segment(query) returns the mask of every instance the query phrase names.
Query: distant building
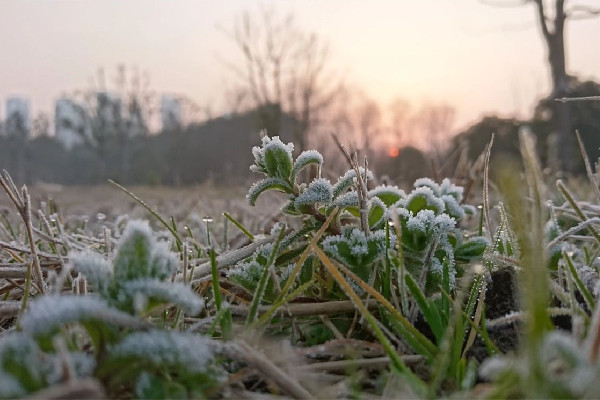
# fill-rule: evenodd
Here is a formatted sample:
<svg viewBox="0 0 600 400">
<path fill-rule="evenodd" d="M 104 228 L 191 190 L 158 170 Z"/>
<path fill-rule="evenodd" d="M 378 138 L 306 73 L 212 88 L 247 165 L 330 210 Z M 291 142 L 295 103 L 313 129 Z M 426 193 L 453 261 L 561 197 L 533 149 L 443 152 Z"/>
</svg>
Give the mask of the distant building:
<svg viewBox="0 0 600 400">
<path fill-rule="evenodd" d="M 182 125 L 182 111 L 181 104 L 180 100 L 172 96 L 166 95 L 162 95 L 161 100 L 161 114 L 162 130 L 166 131 L 179 129 Z"/>
<path fill-rule="evenodd" d="M 31 124 L 30 123 L 30 104 L 28 99 L 16 96 L 6 99 L 6 112 L 5 125 L 3 130 L 5 136 L 19 136 L 27 139 L 30 135 Z"/>
<path fill-rule="evenodd" d="M 71 99 L 62 97 L 58 99 L 55 104 L 55 137 L 65 148 L 70 149 L 77 145 L 82 145 L 85 141 L 90 139 L 91 129 L 86 111 L 82 106 Z"/>
</svg>

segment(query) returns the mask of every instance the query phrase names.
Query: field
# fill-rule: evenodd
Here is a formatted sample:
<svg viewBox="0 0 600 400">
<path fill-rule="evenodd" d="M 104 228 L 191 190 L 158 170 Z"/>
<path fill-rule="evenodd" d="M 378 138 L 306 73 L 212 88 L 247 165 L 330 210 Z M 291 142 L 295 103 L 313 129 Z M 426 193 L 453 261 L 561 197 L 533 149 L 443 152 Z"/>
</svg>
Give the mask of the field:
<svg viewBox="0 0 600 400">
<path fill-rule="evenodd" d="M 303 169 L 323 165 L 323 157 L 314 150 L 296 154 L 277 138 L 264 138 L 262 147 L 255 148 L 253 170 L 263 176 L 246 187 L 199 186 L 186 188 L 33 186 L 21 191 L 4 173 L 0 209 L 0 397 L 77 398 L 265 398 L 282 396 L 296 398 L 418 398 L 599 397 L 600 316 L 597 303 L 600 236 L 597 230 L 600 194 L 587 183 L 552 182 L 539 168 L 531 136 L 521 135 L 522 170 L 488 171 L 491 143 L 479 163 L 473 161 L 469 196 L 455 181 L 421 178 L 406 192 L 393 185 L 369 185 L 376 178 L 348 156 L 348 172 L 333 181 L 314 176 L 304 183 Z M 588 177 L 597 190 L 596 174 Z M 583 193 L 594 201 L 581 202 Z"/>
</svg>

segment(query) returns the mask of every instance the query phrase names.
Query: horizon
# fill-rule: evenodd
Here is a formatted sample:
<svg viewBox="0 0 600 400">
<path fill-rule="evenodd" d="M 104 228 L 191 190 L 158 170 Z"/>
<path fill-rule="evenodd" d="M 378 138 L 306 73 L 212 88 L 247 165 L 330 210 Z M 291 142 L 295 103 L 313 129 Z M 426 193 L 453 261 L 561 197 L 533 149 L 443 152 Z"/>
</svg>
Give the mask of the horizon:
<svg viewBox="0 0 600 400">
<path fill-rule="evenodd" d="M 6 39 L 0 45 L 0 100 L 3 104 L 12 94 L 29 99 L 31 119 L 44 111 L 53 120 L 55 100 L 66 94 L 90 88 L 90 79 L 103 67 L 109 82 L 118 64 L 150 74 L 150 87 L 154 92 L 187 96 L 201 107 L 211 105 L 216 116 L 224 113 L 223 88 L 233 84 L 235 78 L 222 61 L 235 59 L 236 48 L 220 30 L 232 26 L 235 18 L 245 11 L 256 12 L 259 4 L 276 7 L 278 14 L 293 13 L 298 27 L 317 34 L 331 49 L 330 67 L 385 107 L 396 98 L 403 98 L 416 106 L 426 103 L 446 103 L 456 108 L 455 131 L 466 128 L 486 115 L 494 114 L 505 117 L 528 118 L 536 102 L 549 93 L 549 81 L 544 44 L 537 25 L 533 7 L 498 8 L 481 4 L 478 0 L 458 0 L 450 4 L 442 0 L 405 3 L 378 1 L 366 3 L 355 1 L 250 2 L 238 0 L 218 3 L 181 1 L 73 1 L 63 0 L 50 2 L 10 0 L 0 3 L 0 35 Z M 600 80 L 600 53 L 585 49 L 590 37 L 600 37 L 600 25 L 596 19 L 567 22 L 567 72 L 583 79 Z M 4 118 L 5 109 L 1 108 L 0 119 Z"/>
</svg>

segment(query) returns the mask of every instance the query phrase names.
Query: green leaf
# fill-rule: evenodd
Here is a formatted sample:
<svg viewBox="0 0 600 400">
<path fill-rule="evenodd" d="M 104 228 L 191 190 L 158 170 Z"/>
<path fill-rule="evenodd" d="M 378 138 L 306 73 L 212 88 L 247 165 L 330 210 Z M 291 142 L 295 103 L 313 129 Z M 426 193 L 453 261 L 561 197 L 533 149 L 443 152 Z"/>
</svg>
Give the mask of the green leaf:
<svg viewBox="0 0 600 400">
<path fill-rule="evenodd" d="M 254 206 L 257 199 L 264 191 L 271 190 L 275 190 L 289 194 L 292 193 L 292 189 L 287 181 L 280 178 L 265 178 L 253 184 L 248 193 L 246 197 L 250 205 Z"/>
<path fill-rule="evenodd" d="M 370 201 L 370 205 L 368 213 L 368 221 L 370 229 L 382 229 L 386 220 L 386 208 L 383 202 L 378 198 L 374 198 Z"/>
<path fill-rule="evenodd" d="M 458 245 L 455 251 L 455 260 L 458 262 L 468 262 L 483 255 L 489 243 L 485 237 L 480 236 L 471 239 Z"/>
<path fill-rule="evenodd" d="M 438 344 L 441 343 L 445 330 L 438 310 L 434 303 L 429 301 L 418 285 L 409 273 L 406 273 L 405 280 L 408 288 L 421 310 L 426 321 L 430 327 L 435 337 Z"/>
</svg>

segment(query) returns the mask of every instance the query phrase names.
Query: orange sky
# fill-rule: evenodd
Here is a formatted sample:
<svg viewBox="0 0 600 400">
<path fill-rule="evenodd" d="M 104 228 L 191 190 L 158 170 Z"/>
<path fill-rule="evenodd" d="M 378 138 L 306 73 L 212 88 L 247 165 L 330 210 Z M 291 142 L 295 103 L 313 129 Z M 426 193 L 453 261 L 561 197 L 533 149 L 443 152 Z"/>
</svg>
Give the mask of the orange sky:
<svg viewBox="0 0 600 400">
<path fill-rule="evenodd" d="M 399 96 L 417 104 L 428 101 L 449 103 L 457 109 L 457 127 L 465 126 L 485 113 L 498 112 L 526 117 L 537 99 L 548 91 L 548 74 L 542 41 L 536 25 L 533 7 L 497 8 L 484 5 L 478 0 L 390 0 L 386 1 L 336 0 L 260 1 L 264 5 L 275 4 L 281 12 L 294 11 L 298 25 L 316 33 L 331 44 L 332 64 L 351 81 L 363 87 L 373 97 L 385 103 Z M 2 0 L 0 4 L 0 103 L 14 93 L 31 98 L 34 114 L 40 111 L 51 112 L 54 99 L 62 93 L 88 88 L 90 79 L 100 66 L 112 73 L 119 62 L 150 72 L 152 88 L 159 92 L 183 93 L 200 105 L 212 104 L 215 110 L 220 109 L 222 88 L 234 78 L 218 59 L 231 57 L 235 48 L 216 27 L 231 25 L 234 17 L 244 10 L 257 9 L 258 2 L 246 0 L 209 1 L 151 0 Z M 600 81 L 600 55 L 596 42 L 600 35 L 600 18 L 570 23 L 567 29 L 568 60 L 569 72 Z M 598 4 L 598 0 L 570 0 L 574 3 Z M 1 106 L 0 119 L 5 114 Z"/>
</svg>

